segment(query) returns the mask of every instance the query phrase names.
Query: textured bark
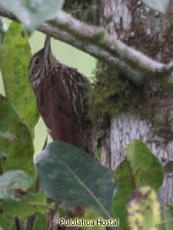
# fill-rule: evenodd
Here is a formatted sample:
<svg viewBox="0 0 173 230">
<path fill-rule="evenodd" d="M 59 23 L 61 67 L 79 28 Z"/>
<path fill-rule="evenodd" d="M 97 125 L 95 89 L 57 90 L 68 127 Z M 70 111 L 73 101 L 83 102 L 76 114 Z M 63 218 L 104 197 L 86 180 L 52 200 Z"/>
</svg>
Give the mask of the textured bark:
<svg viewBox="0 0 173 230">
<path fill-rule="evenodd" d="M 153 85 L 153 82 L 148 81 L 144 87 L 149 85 L 151 86 L 149 95 L 145 97 L 146 102 L 145 105 L 137 105 L 135 109 L 128 109 L 117 116 L 111 119 L 110 137 L 111 155 L 111 168 L 116 169 L 117 167 L 124 158 L 124 147 L 133 139 L 140 139 L 146 143 L 150 149 L 160 160 L 164 167 L 165 175 L 165 179 L 159 194 L 159 199 L 162 204 L 165 203 L 173 204 L 173 137 L 172 133 L 173 127 L 173 107 L 172 92 L 167 92 L 160 89 L 160 85 Z M 129 45 L 151 57 L 155 60 L 166 63 L 171 60 L 173 51 L 173 36 L 171 30 L 171 20 L 173 16 L 173 7 L 170 3 L 169 12 L 165 15 L 154 11 L 145 6 L 142 1 L 134 0 L 103 0 L 103 14 L 104 26 L 109 33 Z M 157 121 L 156 123 L 162 128 L 166 126 L 165 136 L 157 134 L 155 124 L 149 120 L 144 118 L 144 110 L 151 108 Z M 166 136 L 169 132 L 169 138 Z M 131 99 L 129 97 L 129 105 Z"/>
</svg>

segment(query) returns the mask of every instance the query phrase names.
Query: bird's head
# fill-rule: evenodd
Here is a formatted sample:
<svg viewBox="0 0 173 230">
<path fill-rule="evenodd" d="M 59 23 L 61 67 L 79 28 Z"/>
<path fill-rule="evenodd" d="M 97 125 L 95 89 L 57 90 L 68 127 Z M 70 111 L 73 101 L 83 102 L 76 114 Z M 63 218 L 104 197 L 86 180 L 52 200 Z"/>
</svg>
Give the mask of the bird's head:
<svg viewBox="0 0 173 230">
<path fill-rule="evenodd" d="M 48 36 L 46 36 L 45 45 L 44 43 L 44 48 L 39 51 L 32 56 L 29 67 L 29 80 L 33 88 L 37 88 L 41 81 L 41 80 L 45 78 L 47 70 L 48 70 L 50 62 L 51 51 L 50 42 L 50 37 Z"/>
</svg>

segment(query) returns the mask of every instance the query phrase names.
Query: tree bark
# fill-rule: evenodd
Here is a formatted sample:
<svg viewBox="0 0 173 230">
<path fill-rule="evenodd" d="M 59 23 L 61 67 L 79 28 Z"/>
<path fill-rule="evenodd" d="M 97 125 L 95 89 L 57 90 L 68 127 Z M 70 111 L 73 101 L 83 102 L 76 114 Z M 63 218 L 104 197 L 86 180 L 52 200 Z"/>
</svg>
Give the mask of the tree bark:
<svg viewBox="0 0 173 230">
<path fill-rule="evenodd" d="M 111 151 L 110 162 L 112 170 L 117 168 L 117 167 L 124 158 L 124 148 L 126 144 L 129 144 L 132 139 L 139 139 L 146 143 L 150 150 L 158 157 L 164 168 L 164 182 L 159 192 L 159 199 L 162 204 L 166 203 L 173 204 L 173 115 L 172 84 L 170 84 L 170 89 L 163 89 L 160 83 L 155 84 L 152 80 L 148 80 L 143 86 L 144 88 L 149 86 L 150 90 L 146 90 L 144 103 L 143 101 L 131 109 L 130 105 L 132 98 L 129 98 L 129 107 L 127 108 L 117 116 L 111 118 L 110 131 L 110 147 Z M 104 27 L 108 33 L 119 39 L 137 50 L 142 52 L 157 61 L 167 63 L 172 59 L 173 47 L 173 35 L 171 26 L 171 22 L 173 15 L 173 4 L 171 3 L 167 14 L 165 15 L 150 9 L 138 0 L 102 0 L 103 6 L 103 17 Z M 144 114 L 148 113 L 151 112 L 151 116 L 145 116 Z"/>
</svg>

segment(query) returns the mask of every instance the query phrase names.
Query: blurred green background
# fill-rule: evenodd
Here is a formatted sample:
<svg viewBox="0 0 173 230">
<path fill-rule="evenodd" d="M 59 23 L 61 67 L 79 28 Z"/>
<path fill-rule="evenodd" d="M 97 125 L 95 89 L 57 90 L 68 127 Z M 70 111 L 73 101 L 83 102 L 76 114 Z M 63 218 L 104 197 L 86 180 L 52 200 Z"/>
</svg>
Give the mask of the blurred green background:
<svg viewBox="0 0 173 230">
<path fill-rule="evenodd" d="M 93 70 L 95 69 L 96 61 L 94 58 L 87 54 L 71 46 L 57 40 L 53 39 L 51 39 L 51 44 L 54 55 L 56 56 L 58 60 L 67 65 L 73 67 L 77 68 L 78 70 L 86 76 L 91 79 L 93 75 Z M 40 152 L 44 144 L 47 134 L 47 128 L 46 128 L 42 119 L 40 119 L 35 129 L 35 138 L 34 142 L 35 150 L 35 154 Z M 45 37 L 45 35 L 37 31 L 35 31 L 31 36 L 29 39 L 31 48 L 31 51 L 33 54 L 42 48 L 43 48 Z M 2 78 L 0 72 L 0 93 L 4 95 L 5 97 L 5 95 Z M 10 24 L 10 20 L 5 19 L 6 24 L 8 25 Z M 52 140 L 49 136 L 48 141 Z"/>
</svg>

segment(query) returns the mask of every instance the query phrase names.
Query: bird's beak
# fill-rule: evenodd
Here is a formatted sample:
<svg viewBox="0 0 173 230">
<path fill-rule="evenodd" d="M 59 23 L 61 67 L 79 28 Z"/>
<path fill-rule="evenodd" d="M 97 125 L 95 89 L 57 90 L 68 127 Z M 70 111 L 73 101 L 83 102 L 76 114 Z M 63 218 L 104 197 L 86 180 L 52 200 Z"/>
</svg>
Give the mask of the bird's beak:
<svg viewBox="0 0 173 230">
<path fill-rule="evenodd" d="M 49 56 L 50 50 L 51 52 L 50 41 L 50 36 L 47 35 L 45 40 L 44 49 L 44 60 L 47 60 Z"/>
</svg>

